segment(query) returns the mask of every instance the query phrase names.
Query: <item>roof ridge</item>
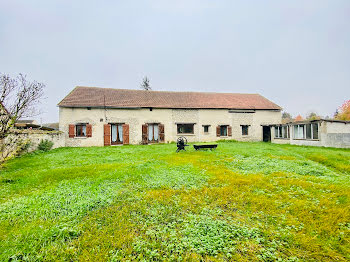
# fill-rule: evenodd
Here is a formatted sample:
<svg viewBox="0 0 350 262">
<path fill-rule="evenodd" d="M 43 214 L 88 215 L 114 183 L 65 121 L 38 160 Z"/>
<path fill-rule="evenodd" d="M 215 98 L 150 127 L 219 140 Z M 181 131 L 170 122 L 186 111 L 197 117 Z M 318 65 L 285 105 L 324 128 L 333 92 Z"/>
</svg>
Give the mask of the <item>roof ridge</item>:
<svg viewBox="0 0 350 262">
<path fill-rule="evenodd" d="M 164 92 L 173 93 L 191 93 L 210 94 L 222 94 L 249 95 L 258 95 L 262 97 L 264 97 L 258 93 L 239 93 L 221 92 L 210 92 L 192 91 L 177 91 L 159 90 L 146 90 L 134 89 L 116 88 L 110 88 L 90 86 L 76 86 L 68 95 L 76 89 L 79 88 L 92 88 L 99 89 L 118 90 L 132 91 L 143 92 L 155 92 L 166 93 Z"/>
</svg>

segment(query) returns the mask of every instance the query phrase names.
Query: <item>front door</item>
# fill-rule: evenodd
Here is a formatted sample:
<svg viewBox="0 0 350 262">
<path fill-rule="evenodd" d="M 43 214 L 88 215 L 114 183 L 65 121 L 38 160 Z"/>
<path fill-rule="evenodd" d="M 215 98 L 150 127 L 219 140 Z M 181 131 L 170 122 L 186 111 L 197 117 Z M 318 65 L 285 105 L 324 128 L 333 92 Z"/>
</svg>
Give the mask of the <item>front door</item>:
<svg viewBox="0 0 350 262">
<path fill-rule="evenodd" d="M 148 124 L 148 142 L 153 143 L 157 143 L 159 139 L 159 129 L 158 124 Z"/>
<path fill-rule="evenodd" d="M 268 126 L 263 126 L 263 141 L 266 142 L 270 142 L 271 140 L 271 128 Z"/>
<path fill-rule="evenodd" d="M 123 144 L 123 125 L 121 124 L 111 124 L 111 144 L 114 145 L 119 144 Z"/>
</svg>

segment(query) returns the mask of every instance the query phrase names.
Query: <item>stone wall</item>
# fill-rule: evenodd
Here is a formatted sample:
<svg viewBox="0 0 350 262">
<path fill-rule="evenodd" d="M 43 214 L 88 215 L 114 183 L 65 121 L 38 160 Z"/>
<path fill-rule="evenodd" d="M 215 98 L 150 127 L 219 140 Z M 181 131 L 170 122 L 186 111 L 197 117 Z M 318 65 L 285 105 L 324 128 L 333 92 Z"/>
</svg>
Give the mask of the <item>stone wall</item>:
<svg viewBox="0 0 350 262">
<path fill-rule="evenodd" d="M 150 109 L 146 108 L 140 109 L 114 109 L 92 108 L 89 110 L 86 108 L 66 108 L 60 107 L 59 114 L 60 129 L 63 133 L 64 146 L 103 146 L 103 128 L 104 124 L 113 123 L 124 123 L 129 125 L 129 136 L 130 144 L 140 144 L 142 141 L 142 125 L 149 123 L 160 123 L 164 125 L 165 133 L 165 142 L 170 142 L 175 141 L 183 134 L 177 134 L 177 123 L 194 123 L 194 134 L 184 134 L 190 142 L 205 141 L 215 141 L 221 139 L 233 139 L 243 141 L 262 141 L 262 125 L 276 124 L 281 123 L 281 111 L 257 110 L 248 113 L 244 111 L 238 111 L 230 112 L 226 109 Z M 92 125 L 92 137 L 76 138 L 69 138 L 68 132 L 69 124 L 88 123 Z M 216 129 L 217 125 L 228 125 L 232 126 L 232 136 L 220 137 L 216 137 Z M 249 125 L 249 136 L 242 136 L 241 125 Z M 203 125 L 210 125 L 208 134 L 204 133 Z"/>
<path fill-rule="evenodd" d="M 48 140 L 54 143 L 52 149 L 64 146 L 64 141 L 62 132 L 56 131 L 31 130 L 20 130 L 14 129 L 6 138 L 0 141 L 0 163 L 9 159 L 17 155 L 27 152 L 31 152 L 37 149 L 39 144 L 41 140 Z M 24 145 L 30 145 L 28 147 Z"/>
<path fill-rule="evenodd" d="M 33 130 L 13 130 L 13 131 L 9 137 L 10 138 L 16 137 L 16 138 L 24 140 L 30 140 L 30 146 L 29 151 L 33 151 L 36 150 L 41 140 L 48 140 L 53 142 L 53 149 L 56 148 L 64 146 L 64 141 L 62 132 L 58 131 L 53 131 Z"/>
</svg>

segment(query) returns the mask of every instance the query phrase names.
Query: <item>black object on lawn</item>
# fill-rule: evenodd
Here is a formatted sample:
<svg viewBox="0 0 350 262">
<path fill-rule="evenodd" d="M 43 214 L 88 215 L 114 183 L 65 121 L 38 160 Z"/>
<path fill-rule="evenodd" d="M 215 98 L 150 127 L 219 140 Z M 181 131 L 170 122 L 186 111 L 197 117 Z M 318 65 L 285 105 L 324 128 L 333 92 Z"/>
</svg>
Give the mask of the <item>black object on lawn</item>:
<svg viewBox="0 0 350 262">
<path fill-rule="evenodd" d="M 216 144 L 206 144 L 202 145 L 193 145 L 195 149 L 196 150 L 205 149 L 209 149 L 211 150 L 216 149 L 218 145 Z"/>
<path fill-rule="evenodd" d="M 177 140 L 177 148 L 176 152 L 179 152 L 181 150 L 185 150 L 185 147 L 188 146 L 186 137 L 179 137 Z"/>
</svg>

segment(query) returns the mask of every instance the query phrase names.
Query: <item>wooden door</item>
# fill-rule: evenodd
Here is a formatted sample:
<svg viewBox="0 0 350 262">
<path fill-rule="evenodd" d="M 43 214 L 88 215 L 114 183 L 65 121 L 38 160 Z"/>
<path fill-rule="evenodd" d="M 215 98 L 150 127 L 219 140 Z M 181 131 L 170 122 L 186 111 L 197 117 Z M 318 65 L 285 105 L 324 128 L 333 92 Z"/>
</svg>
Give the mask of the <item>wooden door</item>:
<svg viewBox="0 0 350 262">
<path fill-rule="evenodd" d="M 148 129 L 148 125 L 147 124 L 143 124 L 145 125 L 142 125 L 142 144 L 148 144 L 148 131 L 147 133 Z"/>
<path fill-rule="evenodd" d="M 129 126 L 128 124 L 124 124 L 122 125 L 123 133 L 123 144 L 125 145 L 129 144 Z"/>
<path fill-rule="evenodd" d="M 104 127 L 104 146 L 110 146 L 111 144 L 111 125 L 109 124 L 105 124 Z"/>
<path fill-rule="evenodd" d="M 164 132 L 165 134 L 164 129 L 165 129 L 163 124 L 160 124 L 158 125 L 159 129 L 159 142 L 164 143 L 165 141 L 165 136 Z"/>
</svg>

